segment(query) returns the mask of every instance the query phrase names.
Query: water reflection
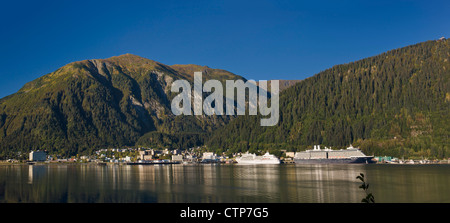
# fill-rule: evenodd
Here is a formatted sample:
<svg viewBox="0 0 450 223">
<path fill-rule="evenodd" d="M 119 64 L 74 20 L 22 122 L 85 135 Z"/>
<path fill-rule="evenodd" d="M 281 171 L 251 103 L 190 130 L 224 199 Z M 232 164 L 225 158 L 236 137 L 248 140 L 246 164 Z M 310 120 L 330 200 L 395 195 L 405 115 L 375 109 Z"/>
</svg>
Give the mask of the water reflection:
<svg viewBox="0 0 450 223">
<path fill-rule="evenodd" d="M 44 175 L 45 171 L 45 168 L 42 166 L 37 166 L 29 165 L 28 172 L 28 184 L 32 184 L 33 182 L 33 178 L 36 178 L 41 176 Z"/>
<path fill-rule="evenodd" d="M 371 177 L 369 180 L 373 182 L 371 186 L 376 199 L 382 202 L 403 202 L 410 203 L 414 202 L 423 203 L 450 203 L 450 191 L 447 186 L 450 185 L 450 165 L 402 165 L 394 169 L 394 170 L 387 165 L 377 165 L 377 168 L 371 167 L 366 170 Z"/>
<path fill-rule="evenodd" d="M 361 184 L 356 178 L 361 172 L 365 174 L 376 200 L 380 202 L 450 202 L 450 193 L 447 187 L 450 183 L 450 167 L 443 165 L 435 166 L 351 165 L 247 165 L 182 165 L 142 166 L 110 165 L 104 166 L 76 164 L 77 165 L 8 165 L 0 166 L 0 202 L 49 202 L 53 203 L 66 202 L 100 202 L 107 203 L 130 202 L 191 202 L 227 202 L 232 203 L 265 202 L 291 202 L 312 203 L 359 202 L 366 194 L 357 187 Z"/>
<path fill-rule="evenodd" d="M 357 201 L 361 194 L 358 188 L 358 183 L 355 178 L 360 172 L 364 172 L 364 165 L 300 165 L 296 167 L 296 186 L 298 189 L 297 200 L 304 202 L 353 202 Z"/>
</svg>

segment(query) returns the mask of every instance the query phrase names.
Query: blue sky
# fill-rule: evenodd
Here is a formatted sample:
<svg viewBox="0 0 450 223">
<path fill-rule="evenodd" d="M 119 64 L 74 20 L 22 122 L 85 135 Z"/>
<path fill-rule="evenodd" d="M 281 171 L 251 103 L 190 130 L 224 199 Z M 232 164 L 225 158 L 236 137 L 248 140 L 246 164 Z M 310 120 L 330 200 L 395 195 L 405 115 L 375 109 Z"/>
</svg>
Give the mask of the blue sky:
<svg viewBox="0 0 450 223">
<path fill-rule="evenodd" d="M 415 1 L 411 0 L 395 1 L 264 1 L 131 1 L 44 1 L 5 1 L 1 3 L 0 12 L 1 33 L 0 38 L 0 98 L 15 92 L 26 83 L 55 70 L 71 62 L 88 59 L 107 58 L 127 53 L 131 53 L 167 64 L 197 64 L 226 70 L 254 80 L 281 79 L 304 79 L 335 65 L 354 61 L 393 49 L 421 42 L 450 36 L 450 1 Z"/>
</svg>

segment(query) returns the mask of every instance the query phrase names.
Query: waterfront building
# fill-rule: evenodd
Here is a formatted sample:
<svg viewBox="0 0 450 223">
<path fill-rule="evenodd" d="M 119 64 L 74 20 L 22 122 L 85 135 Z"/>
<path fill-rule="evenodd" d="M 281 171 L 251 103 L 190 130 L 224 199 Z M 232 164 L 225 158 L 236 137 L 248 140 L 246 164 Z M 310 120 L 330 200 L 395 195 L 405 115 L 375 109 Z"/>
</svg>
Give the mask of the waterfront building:
<svg viewBox="0 0 450 223">
<path fill-rule="evenodd" d="M 202 160 L 209 159 L 216 159 L 216 155 L 212 152 L 204 152 L 202 158 L 204 159 Z"/>
<path fill-rule="evenodd" d="M 152 160 L 154 158 L 155 152 L 154 150 L 146 150 L 144 151 L 139 151 L 140 155 L 140 159 L 143 160 Z"/>
<path fill-rule="evenodd" d="M 292 159 L 295 155 L 295 152 L 286 152 L 286 157 L 291 157 Z"/>
<path fill-rule="evenodd" d="M 29 155 L 29 160 L 32 161 L 45 161 L 47 160 L 46 156 L 47 156 L 46 152 L 42 151 L 31 151 Z"/>
<path fill-rule="evenodd" d="M 172 155 L 172 161 L 177 161 L 182 162 L 183 160 L 183 156 L 181 155 Z"/>
</svg>

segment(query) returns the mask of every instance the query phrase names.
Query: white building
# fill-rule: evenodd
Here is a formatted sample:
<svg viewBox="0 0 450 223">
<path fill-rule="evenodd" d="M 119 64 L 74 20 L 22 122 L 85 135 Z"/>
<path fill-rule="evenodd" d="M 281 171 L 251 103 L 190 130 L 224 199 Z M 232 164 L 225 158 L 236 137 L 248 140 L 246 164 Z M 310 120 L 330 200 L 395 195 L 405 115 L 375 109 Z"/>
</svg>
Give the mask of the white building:
<svg viewBox="0 0 450 223">
<path fill-rule="evenodd" d="M 46 156 L 47 156 L 46 152 L 42 151 L 31 151 L 29 155 L 29 160 L 32 161 L 45 161 L 47 160 Z"/>
<path fill-rule="evenodd" d="M 295 152 L 286 152 L 286 157 L 291 157 L 292 159 L 295 155 Z"/>
<path fill-rule="evenodd" d="M 181 155 L 172 155 L 172 161 L 177 161 L 182 162 L 183 160 L 183 156 Z"/>
<path fill-rule="evenodd" d="M 203 160 L 208 159 L 216 159 L 216 155 L 212 152 L 204 152 L 203 155 Z"/>
</svg>

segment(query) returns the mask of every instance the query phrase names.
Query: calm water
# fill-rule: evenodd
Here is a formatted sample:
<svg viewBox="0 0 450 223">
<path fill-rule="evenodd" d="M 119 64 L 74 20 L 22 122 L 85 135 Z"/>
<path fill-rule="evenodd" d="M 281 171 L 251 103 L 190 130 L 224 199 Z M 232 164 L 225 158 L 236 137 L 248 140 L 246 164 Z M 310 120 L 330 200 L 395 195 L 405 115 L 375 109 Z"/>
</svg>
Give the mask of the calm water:
<svg viewBox="0 0 450 223">
<path fill-rule="evenodd" d="M 270 203 L 274 202 L 323 203 L 359 203 L 366 194 L 359 188 L 360 182 L 356 177 L 360 172 L 364 173 L 377 203 L 397 202 L 402 203 L 450 203 L 450 165 L 287 165 L 253 166 L 229 165 L 177 165 L 155 166 L 129 166 L 113 165 L 103 166 L 80 164 L 72 165 L 0 165 L 0 202 L 79 203 L 119 203 L 123 202 L 132 203 L 154 202 L 205 203 L 209 202 L 220 203 L 225 202 L 236 203 L 247 202 Z"/>
</svg>

